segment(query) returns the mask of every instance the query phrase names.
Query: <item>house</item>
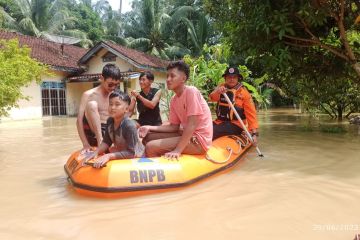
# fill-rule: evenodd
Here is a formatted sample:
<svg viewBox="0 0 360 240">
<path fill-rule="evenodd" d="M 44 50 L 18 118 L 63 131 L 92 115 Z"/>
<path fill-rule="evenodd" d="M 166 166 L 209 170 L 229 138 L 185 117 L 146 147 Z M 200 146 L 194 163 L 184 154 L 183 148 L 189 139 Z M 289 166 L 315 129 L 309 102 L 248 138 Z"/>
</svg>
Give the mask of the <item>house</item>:
<svg viewBox="0 0 360 240">
<path fill-rule="evenodd" d="M 79 106 L 80 97 L 78 89 L 83 89 L 84 84 L 88 84 L 99 80 L 103 66 L 109 63 L 114 63 L 121 69 L 123 80 L 119 88 L 124 91 L 128 91 L 132 89 L 141 90 L 138 81 L 139 73 L 145 71 L 151 71 L 154 75 L 156 84 L 160 87 L 165 87 L 166 73 L 166 67 L 169 62 L 136 50 L 127 48 L 110 42 L 100 42 L 86 52 L 78 61 L 79 66 L 86 70 L 82 74 L 67 78 L 67 93 L 69 97 L 68 107 L 69 105 L 69 115 L 74 115 L 77 111 L 76 106 Z"/>
<path fill-rule="evenodd" d="M 9 111 L 9 119 L 27 119 L 40 118 L 46 116 L 75 116 L 77 113 L 82 93 L 87 90 L 99 84 L 99 80 L 103 66 L 108 63 L 114 63 L 119 67 L 122 73 L 122 77 L 121 90 L 129 91 L 133 89 L 140 90 L 138 82 L 139 73 L 147 70 L 152 71 L 155 77 L 155 82 L 161 87 L 165 85 L 166 73 L 166 68 L 168 62 L 136 50 L 127 48 L 110 42 L 100 42 L 90 49 L 86 49 L 70 45 L 62 44 L 53 42 L 43 39 L 12 32 L 8 32 L 0 30 L 0 39 L 5 39 L 7 40 L 17 38 L 21 46 L 25 45 L 32 49 L 31 56 L 40 62 L 48 65 L 51 74 L 42 76 L 40 86 L 34 82 L 29 86 L 23 89 L 23 93 L 31 98 L 29 101 L 23 100 L 19 100 L 19 108 L 14 108 Z"/>
</svg>

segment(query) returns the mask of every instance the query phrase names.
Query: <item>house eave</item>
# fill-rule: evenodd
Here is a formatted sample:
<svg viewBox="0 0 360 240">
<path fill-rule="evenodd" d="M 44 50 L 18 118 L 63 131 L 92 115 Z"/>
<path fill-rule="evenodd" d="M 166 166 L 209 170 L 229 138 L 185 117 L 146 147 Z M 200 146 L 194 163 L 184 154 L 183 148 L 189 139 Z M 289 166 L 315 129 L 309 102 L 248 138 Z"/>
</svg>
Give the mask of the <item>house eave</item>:
<svg viewBox="0 0 360 240">
<path fill-rule="evenodd" d="M 64 72 L 71 74 L 78 74 L 83 72 L 83 69 L 81 68 L 77 68 L 61 66 L 53 65 L 49 65 L 49 68 L 53 70 Z"/>
<path fill-rule="evenodd" d="M 104 42 L 100 42 L 91 49 L 78 61 L 79 65 L 81 65 L 86 64 L 89 59 L 98 52 L 101 48 L 105 48 L 106 49 L 120 58 L 126 61 L 139 69 L 146 70 L 151 70 L 155 71 L 166 72 L 166 68 L 152 66 L 140 64 L 134 60 L 124 55 Z"/>
</svg>

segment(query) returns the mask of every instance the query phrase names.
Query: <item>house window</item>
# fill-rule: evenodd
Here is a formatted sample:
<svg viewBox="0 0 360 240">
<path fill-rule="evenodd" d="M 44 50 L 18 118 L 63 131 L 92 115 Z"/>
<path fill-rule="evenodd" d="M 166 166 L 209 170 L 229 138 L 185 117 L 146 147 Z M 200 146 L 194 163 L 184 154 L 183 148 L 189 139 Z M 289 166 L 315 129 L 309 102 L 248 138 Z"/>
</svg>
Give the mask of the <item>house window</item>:
<svg viewBox="0 0 360 240">
<path fill-rule="evenodd" d="M 115 62 L 116 60 L 116 55 L 110 52 L 108 52 L 102 57 L 104 63 L 105 62 Z"/>
<path fill-rule="evenodd" d="M 65 115 L 67 114 L 66 109 L 66 99 L 65 84 L 60 82 L 43 82 L 41 85 L 42 106 L 42 110 L 43 116 L 56 116 Z"/>
</svg>

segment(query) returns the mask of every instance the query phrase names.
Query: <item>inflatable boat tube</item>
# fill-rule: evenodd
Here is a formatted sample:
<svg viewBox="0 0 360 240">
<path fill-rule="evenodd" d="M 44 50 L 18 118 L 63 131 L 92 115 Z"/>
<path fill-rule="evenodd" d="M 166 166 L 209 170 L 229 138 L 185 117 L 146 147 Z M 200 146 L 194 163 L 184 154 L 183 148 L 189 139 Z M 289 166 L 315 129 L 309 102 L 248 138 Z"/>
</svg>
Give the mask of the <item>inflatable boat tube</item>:
<svg viewBox="0 0 360 240">
<path fill-rule="evenodd" d="M 82 166 L 77 158 L 80 152 L 78 151 L 72 154 L 65 165 L 64 168 L 70 183 L 77 193 L 98 197 L 117 197 L 147 193 L 163 191 L 186 186 L 207 178 L 213 175 L 223 172 L 236 164 L 243 158 L 246 151 L 250 149 L 251 143 L 245 135 L 235 136 L 231 135 L 222 137 L 214 140 L 212 146 L 208 151 L 206 155 L 190 155 L 182 154 L 178 161 L 174 160 L 169 160 L 163 157 L 151 158 L 140 158 L 115 160 L 109 161 L 105 167 L 98 169 L 88 165 Z"/>
</svg>

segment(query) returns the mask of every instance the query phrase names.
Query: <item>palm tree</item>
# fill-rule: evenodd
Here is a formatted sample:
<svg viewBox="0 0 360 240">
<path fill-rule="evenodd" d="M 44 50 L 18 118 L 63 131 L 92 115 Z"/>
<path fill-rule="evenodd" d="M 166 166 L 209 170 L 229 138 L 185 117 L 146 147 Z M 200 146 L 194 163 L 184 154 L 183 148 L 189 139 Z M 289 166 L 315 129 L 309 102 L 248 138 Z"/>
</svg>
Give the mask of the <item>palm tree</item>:
<svg viewBox="0 0 360 240">
<path fill-rule="evenodd" d="M 89 44 L 86 34 L 78 30 L 72 28 L 73 25 L 76 19 L 70 16 L 69 12 L 61 0 L 56 0 L 52 1 L 46 0 L 14 0 L 14 2 L 20 10 L 20 16 L 16 19 L 2 9 L 1 12 L 5 21 L 4 25 L 9 29 L 15 30 L 24 34 L 40 37 L 45 37 L 49 34 L 65 35 L 78 38 L 82 40 L 84 44 Z"/>
<path fill-rule="evenodd" d="M 183 37 L 186 42 L 191 43 L 189 46 L 194 56 L 198 56 L 202 54 L 203 47 L 207 42 L 209 37 L 209 33 L 210 23 L 209 16 L 204 14 L 200 12 L 199 11 L 193 19 L 191 19 L 186 16 L 181 17 L 180 21 L 180 24 L 184 24 L 186 28 L 186 32 L 181 32 Z M 179 26 L 177 29 L 180 28 Z"/>
<path fill-rule="evenodd" d="M 101 0 L 97 1 L 95 4 L 94 3 L 92 7 L 94 11 L 98 14 L 99 14 L 100 17 L 102 17 L 110 10 L 108 9 L 112 10 L 110 5 L 108 1 L 106 0 Z"/>
<path fill-rule="evenodd" d="M 128 46 L 159 57 L 165 59 L 171 59 L 178 58 L 190 53 L 190 50 L 185 47 L 180 43 L 173 40 L 172 35 L 175 24 L 180 18 L 172 17 L 164 12 L 159 0 L 144 0 L 140 7 L 140 14 L 132 14 L 128 15 L 129 22 L 124 24 L 125 30 L 125 36 L 129 42 Z M 189 8 L 181 8 L 175 16 L 181 16 L 180 11 L 184 12 L 189 11 Z"/>
</svg>

